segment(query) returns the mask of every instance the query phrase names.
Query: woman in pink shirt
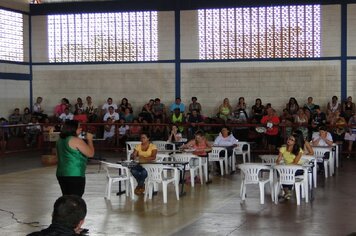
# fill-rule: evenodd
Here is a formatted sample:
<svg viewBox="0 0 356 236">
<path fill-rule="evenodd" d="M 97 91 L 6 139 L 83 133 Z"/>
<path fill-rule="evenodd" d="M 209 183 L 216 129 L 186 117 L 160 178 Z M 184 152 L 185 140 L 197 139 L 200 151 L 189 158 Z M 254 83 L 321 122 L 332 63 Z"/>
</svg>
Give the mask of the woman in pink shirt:
<svg viewBox="0 0 356 236">
<path fill-rule="evenodd" d="M 200 156 L 207 156 L 207 150 L 211 149 L 211 145 L 210 144 L 204 136 L 203 132 L 199 130 L 195 134 L 195 138 L 191 140 L 186 144 L 182 145 L 182 148 L 185 149 L 194 149 L 193 154 Z"/>
<path fill-rule="evenodd" d="M 63 113 L 64 113 L 65 108 L 70 107 L 69 100 L 66 98 L 62 98 L 61 101 L 61 103 L 56 106 L 54 112 L 56 117 L 58 117 Z"/>
</svg>

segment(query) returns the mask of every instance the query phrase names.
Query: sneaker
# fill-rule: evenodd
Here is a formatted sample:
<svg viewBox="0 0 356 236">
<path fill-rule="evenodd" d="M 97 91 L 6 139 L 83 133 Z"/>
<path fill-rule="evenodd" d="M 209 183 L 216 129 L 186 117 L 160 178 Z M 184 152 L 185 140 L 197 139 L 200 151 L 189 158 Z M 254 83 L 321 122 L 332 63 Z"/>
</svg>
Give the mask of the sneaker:
<svg viewBox="0 0 356 236">
<path fill-rule="evenodd" d="M 288 190 L 284 196 L 284 199 L 289 200 L 291 198 L 291 194 L 292 195 L 290 190 Z"/>
</svg>

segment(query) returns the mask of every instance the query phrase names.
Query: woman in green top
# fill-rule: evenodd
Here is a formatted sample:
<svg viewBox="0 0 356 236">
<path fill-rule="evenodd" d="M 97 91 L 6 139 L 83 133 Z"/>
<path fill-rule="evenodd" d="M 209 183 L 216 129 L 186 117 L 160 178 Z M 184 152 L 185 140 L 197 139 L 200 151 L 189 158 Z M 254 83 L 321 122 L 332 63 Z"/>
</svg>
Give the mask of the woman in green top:
<svg viewBox="0 0 356 236">
<path fill-rule="evenodd" d="M 225 121 L 226 121 L 231 118 L 232 112 L 232 107 L 229 102 L 229 100 L 230 99 L 226 98 L 223 100 L 223 104 L 222 104 L 219 106 L 218 117 L 224 120 Z"/>
<path fill-rule="evenodd" d="M 57 170 L 56 175 L 63 195 L 76 195 L 81 197 L 84 193 L 85 185 L 85 172 L 87 163 L 87 159 L 94 156 L 93 136 L 91 133 L 87 133 L 86 136 L 87 143 L 78 137 L 82 130 L 79 126 L 78 121 L 72 120 L 67 120 L 61 130 L 60 138 L 57 142 L 56 146 L 58 159 Z"/>
</svg>

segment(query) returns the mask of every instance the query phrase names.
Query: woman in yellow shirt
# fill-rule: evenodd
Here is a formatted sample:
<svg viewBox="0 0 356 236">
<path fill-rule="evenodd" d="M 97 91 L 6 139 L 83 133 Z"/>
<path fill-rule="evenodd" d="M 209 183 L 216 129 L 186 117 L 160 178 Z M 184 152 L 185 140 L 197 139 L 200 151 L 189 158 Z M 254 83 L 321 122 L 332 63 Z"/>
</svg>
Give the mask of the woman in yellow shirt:
<svg viewBox="0 0 356 236">
<path fill-rule="evenodd" d="M 287 141 L 286 145 L 281 147 L 279 151 L 279 154 L 276 163 L 279 165 L 283 158 L 285 164 L 299 164 L 299 162 L 303 154 L 303 151 L 299 144 L 298 140 L 298 136 L 296 134 L 292 134 L 287 140 Z M 284 198 L 288 200 L 291 196 L 291 193 L 292 185 L 283 185 L 284 191 Z M 297 170 L 296 175 L 302 175 L 304 171 L 298 171 Z"/>
<path fill-rule="evenodd" d="M 140 162 L 145 162 L 152 161 L 156 159 L 157 149 L 156 145 L 150 143 L 150 137 L 148 133 L 141 133 L 140 138 L 141 144 L 138 144 L 135 148 L 133 154 L 132 152 L 131 158 Z M 147 178 L 147 171 L 140 165 L 138 165 L 131 169 L 132 176 L 133 175 L 137 181 L 138 184 L 135 190 L 135 194 L 140 195 L 138 194 L 143 194 L 145 189 L 144 183 L 146 178 Z"/>
</svg>

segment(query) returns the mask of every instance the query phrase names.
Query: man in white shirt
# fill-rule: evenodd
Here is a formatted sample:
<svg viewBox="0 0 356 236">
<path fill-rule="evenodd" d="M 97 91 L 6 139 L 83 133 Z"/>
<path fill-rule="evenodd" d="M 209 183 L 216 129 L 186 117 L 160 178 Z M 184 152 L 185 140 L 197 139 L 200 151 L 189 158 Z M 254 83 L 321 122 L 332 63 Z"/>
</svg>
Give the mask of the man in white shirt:
<svg viewBox="0 0 356 236">
<path fill-rule="evenodd" d="M 108 121 L 106 120 L 110 117 L 113 121 L 118 121 L 119 119 L 120 118 L 118 113 L 116 112 L 115 111 L 113 106 L 109 106 L 108 111 L 104 116 L 103 121 Z"/>
<path fill-rule="evenodd" d="M 110 118 L 112 117 L 108 117 L 107 122 L 106 120 L 106 125 L 104 127 L 104 133 L 103 138 L 108 141 L 110 142 L 114 141 L 112 139 L 114 138 L 115 134 L 116 127 L 115 127 L 114 123 L 115 121 Z"/>
<path fill-rule="evenodd" d="M 66 120 L 73 120 L 74 115 L 69 111 L 69 108 L 65 108 L 63 113 L 59 116 L 59 120 L 64 123 Z"/>
<path fill-rule="evenodd" d="M 312 142 L 313 146 L 332 146 L 333 144 L 333 140 L 332 136 L 328 131 L 327 133 L 327 129 L 325 126 L 321 126 L 319 129 L 319 133 L 313 133 Z"/>
<path fill-rule="evenodd" d="M 117 111 L 118 107 L 117 108 L 117 104 L 113 103 L 112 97 L 111 99 L 110 96 L 107 100 L 107 101 L 102 107 L 102 111 L 103 113 L 107 113 L 110 106 L 112 106 L 114 109 L 114 111 Z"/>
</svg>

